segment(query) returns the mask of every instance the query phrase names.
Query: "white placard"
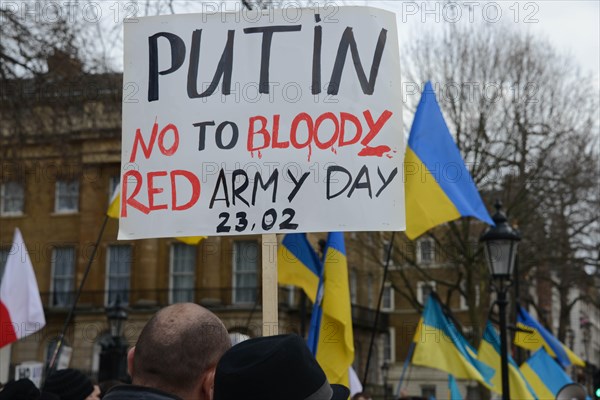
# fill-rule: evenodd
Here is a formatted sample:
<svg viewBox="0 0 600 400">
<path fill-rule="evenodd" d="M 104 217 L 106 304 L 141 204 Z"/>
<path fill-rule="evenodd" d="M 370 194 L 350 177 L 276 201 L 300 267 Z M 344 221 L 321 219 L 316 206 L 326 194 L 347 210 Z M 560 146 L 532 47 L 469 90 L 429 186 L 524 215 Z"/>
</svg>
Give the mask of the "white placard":
<svg viewBox="0 0 600 400">
<path fill-rule="evenodd" d="M 402 169 L 405 144 L 401 116 L 401 85 L 396 21 L 394 13 L 370 7 L 333 7 L 318 9 L 275 9 L 237 13 L 191 14 L 141 18 L 125 21 L 120 239 L 181 236 L 369 230 L 403 230 L 405 226 Z"/>
<path fill-rule="evenodd" d="M 17 365 L 15 368 L 15 380 L 24 379 L 29 379 L 34 383 L 37 388 L 41 387 L 42 376 L 43 372 L 43 363 L 35 361 L 30 361 Z"/>
</svg>

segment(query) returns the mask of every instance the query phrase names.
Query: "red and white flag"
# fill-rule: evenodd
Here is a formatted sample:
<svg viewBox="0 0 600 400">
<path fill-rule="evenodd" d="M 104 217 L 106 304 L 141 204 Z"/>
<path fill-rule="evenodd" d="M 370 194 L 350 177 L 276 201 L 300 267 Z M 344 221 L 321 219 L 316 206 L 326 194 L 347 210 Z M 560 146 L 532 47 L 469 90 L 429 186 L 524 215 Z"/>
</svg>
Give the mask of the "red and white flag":
<svg viewBox="0 0 600 400">
<path fill-rule="evenodd" d="M 4 346 L 40 330 L 46 323 L 42 304 L 34 270 L 21 233 L 17 227 L 14 236 L 13 243 L 8 256 L 4 273 L 0 286 L 0 347 Z"/>
</svg>

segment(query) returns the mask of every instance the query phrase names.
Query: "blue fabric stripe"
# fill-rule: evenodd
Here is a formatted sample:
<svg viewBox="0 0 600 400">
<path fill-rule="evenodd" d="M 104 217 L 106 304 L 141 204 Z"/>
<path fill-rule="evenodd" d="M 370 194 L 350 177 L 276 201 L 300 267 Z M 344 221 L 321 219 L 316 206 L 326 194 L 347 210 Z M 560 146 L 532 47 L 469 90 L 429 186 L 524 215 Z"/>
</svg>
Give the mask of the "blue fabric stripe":
<svg viewBox="0 0 600 400">
<path fill-rule="evenodd" d="M 561 342 L 554 336 L 528 313 L 521 307 L 519 307 L 517 321 L 531 328 L 536 330 L 547 344 L 554 352 L 559 363 L 564 367 L 571 365 L 571 362 Z"/>
<path fill-rule="evenodd" d="M 448 377 L 448 382 L 450 394 L 450 398 L 453 400 L 463 400 L 463 398 L 459 390 L 456 380 L 454 376 L 449 374 Z"/>
<path fill-rule="evenodd" d="M 431 83 L 427 81 L 415 114 L 409 137 L 408 145 L 428 169 L 438 184 L 455 206 L 462 216 L 473 216 L 491 225 L 494 224 L 465 165 L 459 150 L 454 141 L 446 124 L 438 103 Z"/>
<path fill-rule="evenodd" d="M 489 343 L 494 349 L 498 354 L 499 358 L 501 354 L 500 342 L 500 338 L 498 334 L 490 322 L 488 321 L 486 324 L 486 326 L 483 337 L 483 340 Z M 516 368 L 519 368 L 517 364 L 509 353 L 508 358 L 508 362 Z"/>
<path fill-rule="evenodd" d="M 327 249 L 325 250 L 325 254 L 327 254 L 329 248 L 333 248 L 345 256 L 347 256 L 346 255 L 343 232 L 331 232 L 328 234 L 327 245 Z"/>
<path fill-rule="evenodd" d="M 286 234 L 281 244 L 309 270 L 318 277 L 320 277 L 322 272 L 322 267 L 320 262 L 316 253 L 308 241 L 305 233 L 299 233 L 295 234 Z"/>
<path fill-rule="evenodd" d="M 552 357 L 547 353 L 542 346 L 527 362 L 532 370 L 537 374 L 540 379 L 555 396 L 563 386 L 573 382 Z"/>
<path fill-rule="evenodd" d="M 438 301 L 432 296 L 430 296 L 423 312 L 423 324 L 433 327 L 441 331 L 446 337 L 452 339 L 449 345 L 453 345 L 465 359 L 473 365 L 481 374 L 485 381 L 489 383 L 495 372 L 495 370 L 473 357 L 467 348 L 471 349 L 474 354 L 477 354 L 470 344 L 462 336 L 457 329 L 445 316 Z"/>
</svg>

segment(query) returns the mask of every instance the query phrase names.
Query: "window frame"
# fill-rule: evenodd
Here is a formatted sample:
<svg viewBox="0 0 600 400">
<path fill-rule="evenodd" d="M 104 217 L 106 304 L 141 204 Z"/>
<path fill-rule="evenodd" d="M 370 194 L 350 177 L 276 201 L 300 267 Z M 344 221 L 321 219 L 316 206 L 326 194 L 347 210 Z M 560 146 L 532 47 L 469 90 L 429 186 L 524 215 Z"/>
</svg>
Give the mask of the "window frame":
<svg viewBox="0 0 600 400">
<path fill-rule="evenodd" d="M 468 310 L 468 305 L 466 299 L 466 297 L 461 294 L 459 294 L 460 299 L 459 308 L 460 310 L 464 311 Z M 476 284 L 475 289 L 475 305 L 478 307 L 480 304 L 481 299 L 480 292 L 480 286 Z M 465 289 L 464 281 L 462 281 L 460 285 L 462 290 L 464 291 Z"/>
<path fill-rule="evenodd" d="M 71 214 L 79 212 L 80 190 L 80 183 L 78 179 L 67 180 L 63 179 L 58 179 L 55 183 L 55 197 L 54 212 L 57 214 Z M 61 207 L 60 199 L 64 197 L 75 197 L 75 208 L 69 208 Z M 71 193 L 63 194 L 61 188 L 66 187 L 70 190 L 74 189 L 70 186 L 72 185 L 76 186 L 76 193 Z"/>
<path fill-rule="evenodd" d="M 112 305 L 110 293 L 111 293 L 110 283 L 111 275 L 110 271 L 112 254 L 113 249 L 118 248 L 128 248 L 130 257 L 129 264 L 129 270 L 127 275 L 128 279 L 128 283 L 126 291 L 127 295 L 127 299 L 119 298 L 121 305 L 125 306 L 129 305 L 131 288 L 131 275 L 133 260 L 133 246 L 130 244 L 111 244 L 107 246 L 106 266 L 105 273 L 105 295 L 104 302 L 105 306 L 110 306 Z M 115 290 L 115 292 L 120 292 L 120 290 Z"/>
<path fill-rule="evenodd" d="M 174 242 L 170 244 L 169 269 L 169 294 L 168 298 L 169 304 L 174 304 L 175 290 L 190 290 L 187 288 L 174 288 L 175 277 L 190 277 L 193 284 L 191 290 L 191 297 L 182 301 L 176 301 L 179 302 L 194 302 L 195 300 L 196 279 L 197 257 L 197 247 L 193 245 L 189 245 L 185 243 Z M 185 248 L 186 250 L 191 252 L 193 258 L 191 264 L 192 268 L 191 271 L 179 272 L 174 272 L 176 248 Z"/>
<path fill-rule="evenodd" d="M 0 185 L 0 216 L 20 216 L 24 214 L 25 206 L 25 186 L 22 181 L 14 180 L 3 182 Z M 20 198 L 20 209 L 16 211 L 8 211 L 4 209 L 7 203 L 7 199 L 11 201 L 16 201 L 14 200 Z M 15 196 L 11 193 L 7 193 L 8 185 L 13 184 L 17 185 L 20 190 L 20 196 Z"/>
<path fill-rule="evenodd" d="M 435 240 L 429 237 L 422 237 L 417 242 L 417 247 L 416 260 L 418 264 L 431 265 L 435 263 L 436 249 L 435 244 Z M 422 247 L 425 242 L 429 243 L 431 247 L 430 255 L 430 259 L 423 259 L 423 251 Z"/>
<path fill-rule="evenodd" d="M 382 334 L 382 358 L 381 358 L 383 362 L 391 363 L 395 363 L 396 359 L 395 355 L 396 351 L 395 331 L 395 327 L 389 327 L 387 331 Z M 387 351 L 389 351 L 389 358 L 388 356 Z M 386 338 L 389 340 L 386 342 Z"/>
<path fill-rule="evenodd" d="M 259 275 L 259 264 L 258 260 L 259 256 L 259 243 L 255 240 L 237 240 L 233 242 L 232 257 L 232 294 L 231 298 L 232 304 L 239 305 L 244 305 L 255 304 L 258 299 Z M 237 260 L 238 254 L 241 250 L 247 251 L 247 246 L 242 249 L 238 248 L 242 243 L 250 245 L 253 244 L 256 249 L 256 256 L 254 262 L 254 271 L 238 271 L 238 264 Z M 238 279 L 238 274 L 255 275 L 256 279 L 256 286 L 252 287 L 247 287 L 239 286 Z M 238 291 L 238 289 L 245 290 L 255 289 L 252 294 L 253 300 L 246 300 Z"/>
<path fill-rule="evenodd" d="M 436 290 L 436 282 L 434 281 L 418 281 L 417 284 L 417 299 L 420 304 L 425 305 L 425 302 L 424 302 L 422 290 L 424 286 L 429 286 L 432 288 L 432 292 Z"/>
<path fill-rule="evenodd" d="M 76 260 L 76 250 L 74 246 L 57 246 L 52 248 L 51 265 L 50 295 L 49 300 L 49 307 L 54 308 L 67 308 L 71 306 L 72 299 L 71 298 L 75 290 Z M 56 273 L 56 261 L 58 256 L 57 251 L 61 250 L 72 250 L 71 265 L 71 275 L 61 275 L 60 279 L 64 281 L 70 278 L 71 282 L 69 292 L 57 292 L 56 287 L 57 276 Z M 55 295 L 58 293 L 66 293 L 67 299 L 66 304 L 58 304 L 55 300 Z"/>
<path fill-rule="evenodd" d="M 395 310 L 395 303 L 394 292 L 393 287 L 391 282 L 387 281 L 384 284 L 384 290 L 382 298 L 381 311 L 383 311 L 390 312 Z M 388 290 L 389 292 L 389 299 L 390 303 L 387 307 L 385 303 L 386 293 Z"/>
</svg>

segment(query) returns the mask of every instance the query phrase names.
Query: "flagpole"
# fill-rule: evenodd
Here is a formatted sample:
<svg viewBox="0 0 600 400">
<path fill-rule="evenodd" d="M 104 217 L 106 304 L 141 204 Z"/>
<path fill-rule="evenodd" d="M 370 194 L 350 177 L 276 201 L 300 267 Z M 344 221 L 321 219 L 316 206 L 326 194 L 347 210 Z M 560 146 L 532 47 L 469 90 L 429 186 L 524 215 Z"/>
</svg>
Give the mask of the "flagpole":
<svg viewBox="0 0 600 400">
<path fill-rule="evenodd" d="M 270 336 L 278 334 L 278 295 L 277 262 L 277 239 L 275 234 L 263 234 L 261 242 L 262 250 L 262 302 L 263 324 L 263 336 Z"/>
<path fill-rule="evenodd" d="M 386 260 L 383 275 L 378 301 L 375 317 L 372 329 L 369 348 L 367 358 L 365 370 L 362 383 L 365 388 L 367 385 L 367 380 L 370 363 L 377 327 L 379 320 L 380 313 L 385 284 L 389 267 L 395 234 L 394 230 L 391 237 L 389 246 L 387 250 Z"/>
<path fill-rule="evenodd" d="M 92 263 L 95 257 L 96 252 L 103 235 L 109 216 L 105 215 L 99 234 L 91 253 L 83 276 L 63 326 L 61 333 L 57 342 L 47 370 L 46 377 L 47 377 L 54 371 L 60 351 L 63 345 L 67 330 L 73 317 L 74 312 L 78 301 L 91 268 Z"/>
</svg>

